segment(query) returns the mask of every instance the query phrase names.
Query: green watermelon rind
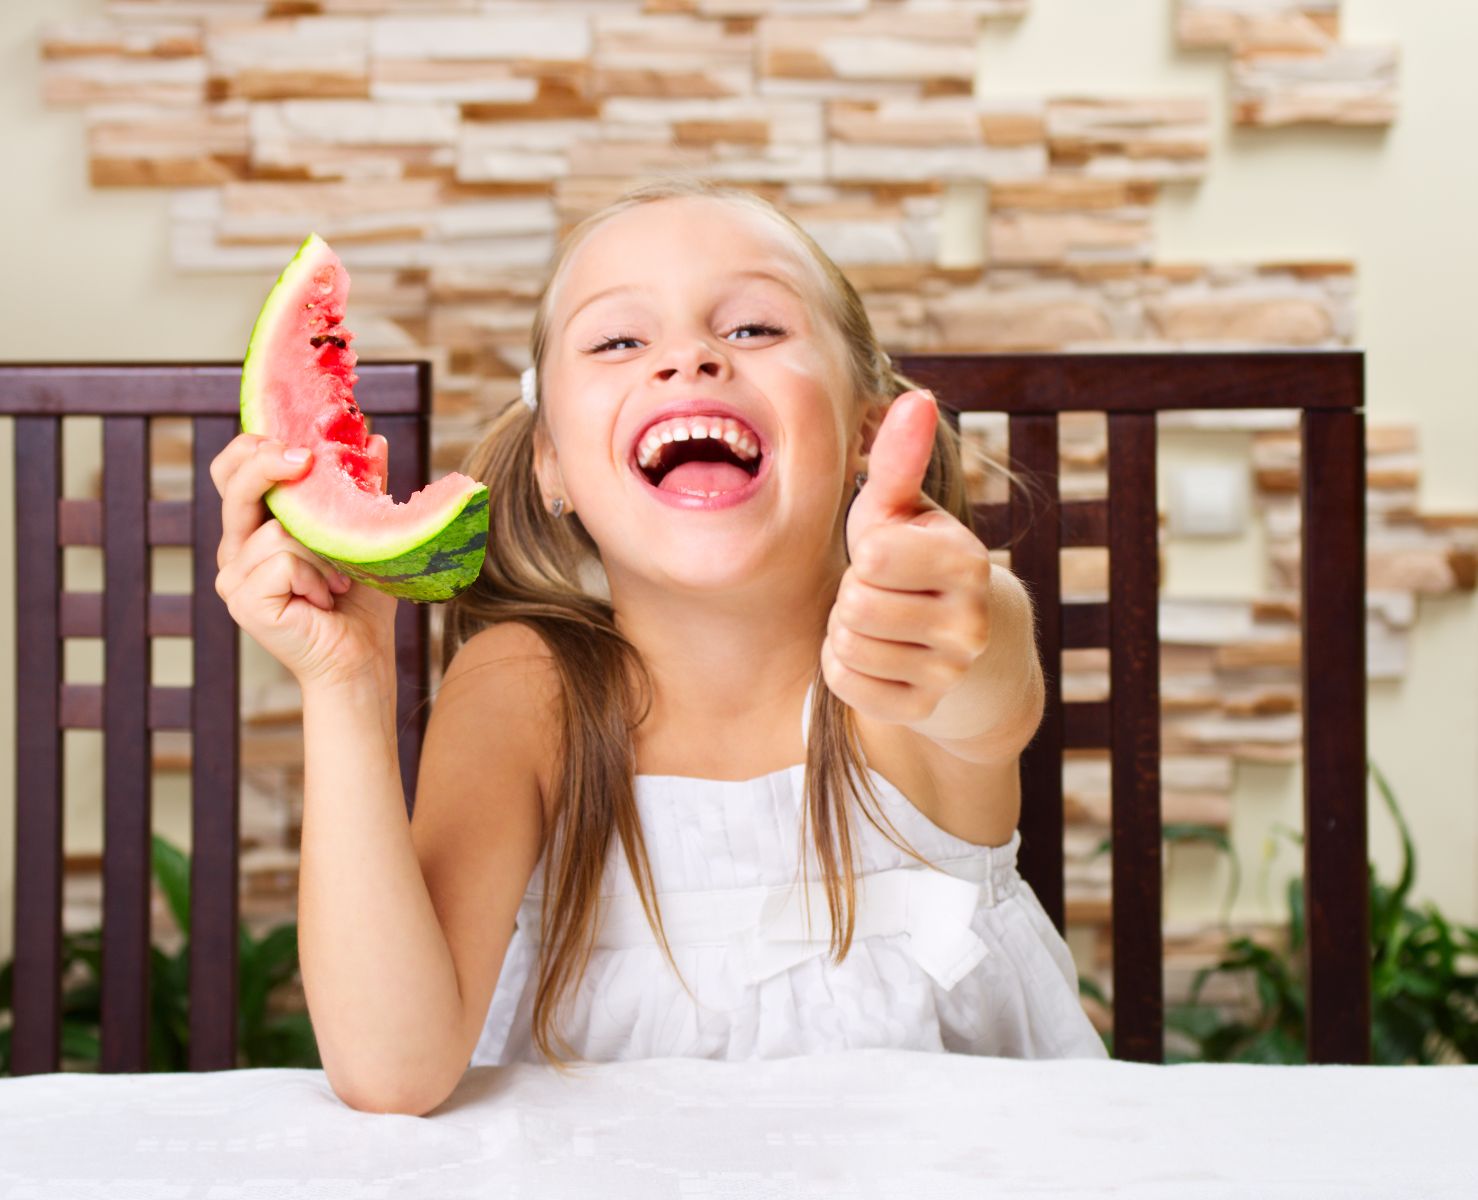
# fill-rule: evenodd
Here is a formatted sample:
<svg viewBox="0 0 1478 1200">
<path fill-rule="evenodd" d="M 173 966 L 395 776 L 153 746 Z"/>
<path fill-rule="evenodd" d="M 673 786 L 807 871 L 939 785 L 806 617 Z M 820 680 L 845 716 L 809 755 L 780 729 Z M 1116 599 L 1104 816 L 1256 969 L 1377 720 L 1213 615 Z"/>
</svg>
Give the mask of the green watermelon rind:
<svg viewBox="0 0 1478 1200">
<path fill-rule="evenodd" d="M 315 523 L 311 504 L 304 503 L 288 484 L 272 487 L 262 499 L 290 535 L 348 576 L 394 596 L 418 602 L 440 602 L 456 597 L 477 579 L 484 561 L 488 530 L 488 490 L 484 484 L 470 481 L 455 512 L 449 504 L 431 513 L 423 525 L 406 530 L 393 539 L 374 541 Z M 289 298 L 326 244 L 316 233 L 308 236 L 274 283 L 253 327 L 243 365 L 240 398 L 241 427 L 248 433 L 267 433 L 255 352 L 269 344 L 276 321 L 289 310 Z"/>
</svg>

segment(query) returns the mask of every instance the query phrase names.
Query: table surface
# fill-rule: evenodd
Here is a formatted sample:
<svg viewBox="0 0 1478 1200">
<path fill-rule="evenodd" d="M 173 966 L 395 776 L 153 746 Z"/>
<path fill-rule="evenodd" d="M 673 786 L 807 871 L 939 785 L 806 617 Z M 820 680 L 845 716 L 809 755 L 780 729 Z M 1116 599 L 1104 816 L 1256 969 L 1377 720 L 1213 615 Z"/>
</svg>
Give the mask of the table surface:
<svg viewBox="0 0 1478 1200">
<path fill-rule="evenodd" d="M 1032 1061 L 875 1049 L 805 1057 L 737 1062 L 676 1058 L 597 1064 L 567 1079 L 541 1064 L 472 1068 L 449 1099 L 426 1117 L 362 1113 L 339 1101 L 320 1070 L 264 1069 L 192 1074 L 57 1074 L 0 1080 L 0 1199 L 225 1200 L 468 1197 L 591 1198 L 965 1197 L 1068 1196 L 1329 1198 L 1478 1197 L 1478 1159 L 1471 1136 L 1478 1109 L 1478 1067 L 1150 1065 L 1113 1061 Z"/>
</svg>

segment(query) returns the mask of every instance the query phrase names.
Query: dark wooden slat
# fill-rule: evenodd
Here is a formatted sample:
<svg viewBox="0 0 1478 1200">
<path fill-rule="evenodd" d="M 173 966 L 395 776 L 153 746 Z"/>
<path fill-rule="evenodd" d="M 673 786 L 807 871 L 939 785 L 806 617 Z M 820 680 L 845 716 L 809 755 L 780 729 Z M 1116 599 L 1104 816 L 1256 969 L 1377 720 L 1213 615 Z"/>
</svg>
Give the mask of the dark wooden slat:
<svg viewBox="0 0 1478 1200">
<path fill-rule="evenodd" d="M 60 501 L 60 543 L 69 546 L 101 546 L 103 537 L 103 504 L 98 500 L 67 498 Z M 179 501 L 149 500 L 148 505 L 148 541 L 150 545 L 191 545 L 191 510 L 189 504 Z"/>
<path fill-rule="evenodd" d="M 70 729 L 105 729 L 105 685 L 65 684 L 61 688 L 59 706 L 59 726 Z M 191 728 L 191 687 L 149 686 L 147 696 L 146 724 L 149 731 L 164 730 L 186 730 Z"/>
<path fill-rule="evenodd" d="M 1108 413 L 1109 464 L 1111 789 L 1114 1052 L 1117 1059 L 1163 1062 L 1163 972 L 1158 605 L 1158 526 L 1156 506 L 1156 423 L 1154 413 Z"/>
<path fill-rule="evenodd" d="M 210 462 L 240 430 L 237 417 L 197 418 L 193 423 L 193 503 L 195 512 L 191 604 L 194 629 L 193 654 L 191 794 L 192 817 L 189 1068 L 194 1071 L 226 1070 L 237 1066 L 240 758 L 239 741 L 239 629 L 215 589 L 216 555 L 221 536 L 221 499 L 209 475 Z"/>
<path fill-rule="evenodd" d="M 1107 513 L 1105 500 L 1100 499 L 1059 501 L 1062 520 L 1061 547 L 1101 547 L 1107 545 Z M 996 503 L 979 503 L 972 506 L 973 526 L 986 545 L 995 548 L 1007 547 L 1012 537 L 1011 507 L 1009 502 Z"/>
<path fill-rule="evenodd" d="M 1088 648 L 1106 648 L 1109 644 L 1109 606 L 1104 603 L 1075 602 L 1062 604 L 1063 648 L 1081 649 Z"/>
<path fill-rule="evenodd" d="M 150 748 L 148 725 L 149 665 L 147 631 L 148 557 L 146 544 L 148 423 L 144 416 L 105 417 L 103 433 L 105 683 L 102 689 L 105 758 L 103 968 L 100 1072 L 140 1072 L 148 1070 L 151 846 Z"/>
<path fill-rule="evenodd" d="M 1111 707 L 1108 701 L 1091 702 L 1070 702 L 1064 704 L 1064 749 L 1083 750 L 1109 750 L 1111 743 Z"/>
<path fill-rule="evenodd" d="M 1063 519 L 1062 546 L 1067 547 L 1102 547 L 1108 545 L 1108 514 L 1107 501 L 1103 499 L 1068 501 L 1062 505 Z"/>
<path fill-rule="evenodd" d="M 103 637 L 103 592 L 74 593 L 68 592 L 60 596 L 60 632 L 62 637 Z M 148 633 L 150 637 L 189 637 L 191 630 L 191 597 L 187 594 L 153 593 L 148 598 Z"/>
<path fill-rule="evenodd" d="M 971 505 L 972 527 L 975 533 L 988 548 L 1006 548 L 1011 539 L 1011 529 L 1010 504 L 1006 502 L 999 503 L 975 503 Z"/>
<path fill-rule="evenodd" d="M 56 1072 L 60 1065 L 63 820 L 63 736 L 54 718 L 63 669 L 56 598 L 62 581 L 56 522 L 62 475 L 60 421 L 49 417 L 19 417 L 14 421 L 15 574 L 17 593 L 15 635 L 17 677 L 24 680 L 32 702 L 16 704 L 16 800 L 15 923 L 11 1070 L 14 1076 Z"/>
<path fill-rule="evenodd" d="M 176 363 L 11 363 L 0 365 L 0 415 L 26 414 L 77 415 L 209 416 L 239 413 L 241 366 L 239 362 L 190 364 Z M 428 362 L 359 362 L 354 396 L 361 410 L 371 416 L 416 412 L 416 390 L 429 374 Z"/>
<path fill-rule="evenodd" d="M 103 539 L 102 501 L 97 500 L 65 498 L 58 501 L 58 516 L 59 544 L 66 546 L 101 546 Z"/>
<path fill-rule="evenodd" d="M 1058 422 L 1055 415 L 1012 416 L 1008 419 L 1011 469 L 1036 481 L 1042 493 L 1033 512 L 1018 488 L 1011 488 L 1012 569 L 1030 593 L 1035 611 L 1044 615 L 1037 623 L 1038 649 L 1043 669 L 1046 695 L 1043 718 L 1033 739 L 1019 759 L 1022 794 L 1033 796 L 1033 803 L 1021 806 L 1019 868 L 1059 931 L 1064 929 L 1065 915 L 1063 787 L 1061 761 L 1064 736 L 1061 691 L 1061 626 L 1056 617 L 1061 603 Z"/>
<path fill-rule="evenodd" d="M 420 752 L 428 717 L 429 605 L 401 602 L 396 613 L 397 719 L 399 764 L 408 817 L 413 813 Z M 429 474 L 429 441 L 424 434 L 424 425 L 412 417 L 391 417 L 374 422 L 375 432 L 385 435 L 390 444 L 388 464 L 388 492 L 402 502 L 423 485 Z M 429 390 L 421 397 L 429 412 Z"/>
<path fill-rule="evenodd" d="M 1302 683 L 1305 708 L 1304 749 L 1305 898 L 1310 968 L 1306 1037 L 1309 1062 L 1363 1064 L 1370 1062 L 1372 1030 L 1366 783 L 1365 429 L 1363 412 L 1305 412 L 1302 427 Z"/>
<path fill-rule="evenodd" d="M 963 411 L 1009 411 L 1015 414 L 1076 411 L 1140 413 L 1193 409 L 1346 409 L 1361 403 L 1363 355 L 1358 351 L 1183 352 L 1119 354 L 929 354 L 898 356 L 895 360 L 903 374 L 936 392 L 941 402 Z"/>
<path fill-rule="evenodd" d="M 181 501 L 150 500 L 148 507 L 149 543 L 155 545 L 188 546 L 192 544 L 192 509 L 190 503 Z"/>
</svg>

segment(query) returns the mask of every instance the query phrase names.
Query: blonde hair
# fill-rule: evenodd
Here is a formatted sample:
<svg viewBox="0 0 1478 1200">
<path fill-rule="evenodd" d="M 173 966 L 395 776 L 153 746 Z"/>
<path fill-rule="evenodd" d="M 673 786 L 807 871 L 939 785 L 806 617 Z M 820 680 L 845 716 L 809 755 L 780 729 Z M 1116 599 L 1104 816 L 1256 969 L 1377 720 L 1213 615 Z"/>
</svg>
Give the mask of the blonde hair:
<svg viewBox="0 0 1478 1200">
<path fill-rule="evenodd" d="M 466 640 L 491 624 L 518 620 L 535 630 L 546 644 L 561 680 L 560 727 L 548 839 L 532 1038 L 550 1065 L 567 1068 L 551 1047 L 554 1040 L 577 1061 L 568 1042 L 554 1027 L 554 1015 L 587 966 L 599 917 L 599 894 L 612 833 L 619 836 L 649 924 L 688 995 L 663 930 L 635 799 L 633 733 L 650 709 L 653 686 L 638 649 L 618 631 L 610 602 L 588 591 L 585 574 L 599 550 L 576 514 L 556 519 L 544 507 L 535 474 L 535 429 L 545 410 L 514 400 L 500 413 L 461 469 L 489 486 L 492 530 L 480 579 L 448 604 L 443 645 L 443 669 Z M 574 226 L 559 246 L 531 326 L 531 361 L 539 368 L 547 343 L 554 290 L 572 253 L 599 225 L 636 206 L 679 197 L 707 197 L 744 207 L 778 223 L 819 267 L 822 302 L 844 344 L 851 390 L 857 402 L 884 403 L 919 386 L 898 372 L 877 339 L 859 295 L 832 260 L 796 222 L 765 199 L 743 190 L 694 178 L 673 178 L 639 186 Z M 799 870 L 805 870 L 807 826 L 814 824 L 833 931 L 831 949 L 839 964 L 849 951 L 854 930 L 855 878 L 852 830 L 845 797 L 855 795 L 864 815 L 880 833 L 919 862 L 934 865 L 881 828 L 871 808 L 897 833 L 881 807 L 860 752 L 852 710 L 828 690 L 818 659 L 810 708 Z M 923 488 L 934 501 L 968 526 L 971 522 L 959 433 L 941 414 Z M 1009 469 L 987 462 L 1014 481 Z"/>
</svg>

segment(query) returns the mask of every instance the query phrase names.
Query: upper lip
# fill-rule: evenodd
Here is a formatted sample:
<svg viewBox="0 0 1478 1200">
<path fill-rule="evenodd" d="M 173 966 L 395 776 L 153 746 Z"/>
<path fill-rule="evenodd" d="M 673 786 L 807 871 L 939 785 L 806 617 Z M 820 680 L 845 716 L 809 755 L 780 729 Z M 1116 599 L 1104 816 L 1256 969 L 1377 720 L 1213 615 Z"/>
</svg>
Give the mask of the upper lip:
<svg viewBox="0 0 1478 1200">
<path fill-rule="evenodd" d="M 649 429 L 663 421 L 684 416 L 715 415 L 732 418 L 755 432 L 762 457 L 770 452 L 770 443 L 766 433 L 755 420 L 753 416 L 736 405 L 719 400 L 694 397 L 670 403 L 648 415 L 631 441 L 631 459 L 635 461 L 642 441 Z"/>
</svg>

